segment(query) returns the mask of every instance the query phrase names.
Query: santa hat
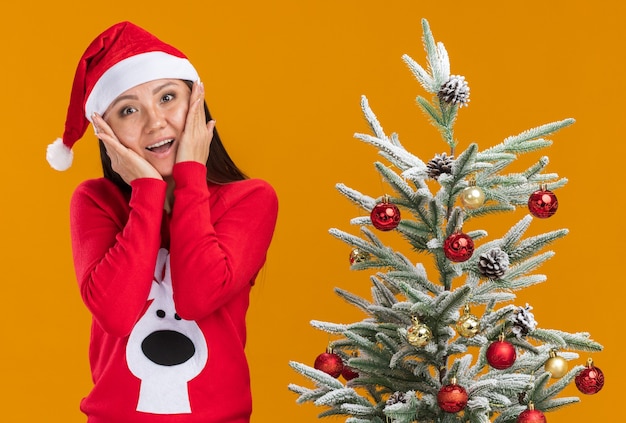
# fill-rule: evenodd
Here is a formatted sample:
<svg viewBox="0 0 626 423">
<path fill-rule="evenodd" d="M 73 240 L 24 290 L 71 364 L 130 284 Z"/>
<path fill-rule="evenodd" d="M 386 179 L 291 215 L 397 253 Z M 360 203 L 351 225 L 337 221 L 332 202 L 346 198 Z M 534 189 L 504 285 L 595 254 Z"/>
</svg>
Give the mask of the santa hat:
<svg viewBox="0 0 626 423">
<path fill-rule="evenodd" d="M 73 83 L 63 136 L 48 146 L 46 157 L 50 165 L 57 170 L 66 170 L 71 166 L 73 157 L 72 147 L 84 134 L 94 112 L 102 115 L 115 98 L 132 87 L 154 80 L 168 78 L 194 81 L 198 80 L 198 74 L 184 54 L 175 48 L 161 41 L 143 29 L 129 22 L 121 22 L 110 27 L 97 37 L 88 47 L 78 63 Z"/>
</svg>

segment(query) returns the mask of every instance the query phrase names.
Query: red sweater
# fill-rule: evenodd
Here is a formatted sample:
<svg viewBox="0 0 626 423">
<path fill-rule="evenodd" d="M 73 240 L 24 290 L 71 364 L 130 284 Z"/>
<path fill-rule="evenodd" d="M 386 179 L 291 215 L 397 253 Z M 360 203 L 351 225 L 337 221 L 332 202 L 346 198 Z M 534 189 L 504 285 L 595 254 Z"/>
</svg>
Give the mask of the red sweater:
<svg viewBox="0 0 626 423">
<path fill-rule="evenodd" d="M 277 200 L 274 190 L 264 181 L 252 179 L 221 185 L 206 183 L 206 167 L 193 161 L 174 165 L 173 176 L 175 181 L 174 202 L 171 216 L 163 212 L 167 184 L 160 180 L 144 178 L 131 182 L 132 194 L 124 194 L 107 179 L 87 180 L 76 189 L 71 202 L 71 233 L 75 268 L 82 298 L 93 317 L 89 356 L 94 386 L 91 392 L 80 404 L 90 423 L 196 423 L 248 423 L 251 412 L 251 397 L 248 367 L 244 352 L 246 337 L 245 320 L 251 286 L 265 261 L 277 218 Z"/>
</svg>

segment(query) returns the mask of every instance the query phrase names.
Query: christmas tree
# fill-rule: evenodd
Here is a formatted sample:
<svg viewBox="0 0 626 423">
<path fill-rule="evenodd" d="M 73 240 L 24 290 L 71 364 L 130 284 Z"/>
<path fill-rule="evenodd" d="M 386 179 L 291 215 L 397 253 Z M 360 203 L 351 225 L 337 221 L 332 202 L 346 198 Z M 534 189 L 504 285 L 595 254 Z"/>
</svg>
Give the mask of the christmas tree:
<svg viewBox="0 0 626 423">
<path fill-rule="evenodd" d="M 442 42 L 435 42 L 426 19 L 422 23 L 427 64 L 425 68 L 406 54 L 402 59 L 431 99 L 417 96 L 417 104 L 440 133 L 450 153 L 437 154 L 427 163 L 404 148 L 396 134 L 386 135 L 364 96 L 360 105 L 373 134 L 355 134 L 356 138 L 375 147 L 389 164 L 374 163 L 378 172 L 393 191 L 377 199 L 338 183 L 337 190 L 368 213 L 350 222 L 361 227 L 359 236 L 334 228 L 329 233 L 350 246 L 351 270 L 377 270 L 370 276 L 372 299 L 368 300 L 336 287 L 336 294 L 365 313 L 365 320 L 349 324 L 312 321 L 312 326 L 336 338 L 316 360 L 313 366 L 293 361 L 289 365 L 314 383 L 313 389 L 292 383 L 288 388 L 299 395 L 298 401 L 326 407 L 319 417 L 346 416 L 346 423 L 411 423 L 470 423 L 545 422 L 545 412 L 580 400 L 576 397 L 559 397 L 560 392 L 574 380 L 581 393 L 593 394 L 601 390 L 605 376 L 592 362 L 570 366 L 567 362 L 580 358 L 575 350 L 593 352 L 603 348 L 586 333 L 571 333 L 538 327 L 529 305 L 515 305 L 515 292 L 548 279 L 534 271 L 555 254 L 543 248 L 568 233 L 565 228 L 533 236 L 524 236 L 534 218 L 549 218 L 557 211 L 558 201 L 553 191 L 566 185 L 566 179 L 545 171 L 549 161 L 545 155 L 521 172 L 507 171 L 520 155 L 535 152 L 552 144 L 546 137 L 575 122 L 571 118 L 530 129 L 481 151 L 475 143 L 459 152 L 453 129 L 459 111 L 469 103 L 469 87 L 463 76 L 451 75 L 448 55 Z M 480 218 L 486 222 L 493 213 L 512 211 L 523 206 L 530 212 L 498 239 L 490 238 L 485 230 L 463 231 L 464 222 Z M 376 232 L 393 230 L 400 234 L 418 258 L 428 257 L 439 277 L 430 279 L 424 265 L 382 243 Z"/>
</svg>

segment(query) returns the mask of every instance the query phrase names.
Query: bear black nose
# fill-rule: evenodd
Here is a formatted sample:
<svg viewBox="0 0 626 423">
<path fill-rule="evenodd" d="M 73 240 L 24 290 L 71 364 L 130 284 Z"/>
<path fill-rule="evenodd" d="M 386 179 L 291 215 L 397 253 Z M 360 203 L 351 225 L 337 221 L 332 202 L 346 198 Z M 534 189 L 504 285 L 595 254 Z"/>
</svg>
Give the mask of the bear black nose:
<svg viewBox="0 0 626 423">
<path fill-rule="evenodd" d="M 190 359 L 195 353 L 195 348 L 193 342 L 186 336 L 179 332 L 168 330 L 160 330 L 152 333 L 144 339 L 141 345 L 142 350 L 145 356 L 154 363 L 165 366 L 173 366 L 181 364 Z"/>
</svg>

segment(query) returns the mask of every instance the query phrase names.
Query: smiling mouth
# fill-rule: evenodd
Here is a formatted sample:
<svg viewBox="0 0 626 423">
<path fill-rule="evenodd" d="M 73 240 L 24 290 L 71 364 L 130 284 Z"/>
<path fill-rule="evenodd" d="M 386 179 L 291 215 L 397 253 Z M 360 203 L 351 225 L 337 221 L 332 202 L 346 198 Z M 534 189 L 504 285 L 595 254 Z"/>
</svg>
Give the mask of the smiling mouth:
<svg viewBox="0 0 626 423">
<path fill-rule="evenodd" d="M 158 153 L 167 151 L 171 146 L 174 141 L 174 139 L 167 139 L 151 145 L 144 148 L 152 152 Z"/>
</svg>

